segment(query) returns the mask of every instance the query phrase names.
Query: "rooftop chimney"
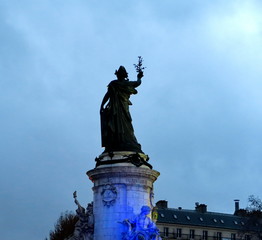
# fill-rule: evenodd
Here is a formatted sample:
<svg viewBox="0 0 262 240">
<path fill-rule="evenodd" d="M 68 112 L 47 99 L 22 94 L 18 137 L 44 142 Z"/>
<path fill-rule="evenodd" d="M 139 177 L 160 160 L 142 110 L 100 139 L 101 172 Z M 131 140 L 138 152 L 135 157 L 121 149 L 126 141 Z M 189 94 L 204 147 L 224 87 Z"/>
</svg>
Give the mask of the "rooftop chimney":
<svg viewBox="0 0 262 240">
<path fill-rule="evenodd" d="M 195 206 L 195 210 L 201 213 L 206 213 L 207 211 L 207 205 L 206 204 L 202 204 L 196 203 Z"/>
<path fill-rule="evenodd" d="M 235 204 L 235 214 L 238 210 L 239 212 L 239 200 L 237 199 L 234 200 Z"/>
<path fill-rule="evenodd" d="M 165 208 L 168 208 L 168 201 L 164 200 L 161 200 L 157 202 L 156 205 L 158 208 L 163 208 L 161 209 Z"/>
</svg>

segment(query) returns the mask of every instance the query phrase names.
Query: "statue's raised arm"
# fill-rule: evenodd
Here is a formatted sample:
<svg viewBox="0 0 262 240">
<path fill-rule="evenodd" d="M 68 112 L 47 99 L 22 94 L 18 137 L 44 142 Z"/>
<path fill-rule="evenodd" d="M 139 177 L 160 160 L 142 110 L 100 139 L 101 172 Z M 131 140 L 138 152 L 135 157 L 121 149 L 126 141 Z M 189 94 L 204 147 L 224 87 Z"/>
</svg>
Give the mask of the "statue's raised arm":
<svg viewBox="0 0 262 240">
<path fill-rule="evenodd" d="M 77 191 L 74 191 L 73 196 L 75 204 L 78 206 L 78 210 L 83 211 L 85 211 L 83 207 L 82 207 L 77 199 Z"/>
</svg>

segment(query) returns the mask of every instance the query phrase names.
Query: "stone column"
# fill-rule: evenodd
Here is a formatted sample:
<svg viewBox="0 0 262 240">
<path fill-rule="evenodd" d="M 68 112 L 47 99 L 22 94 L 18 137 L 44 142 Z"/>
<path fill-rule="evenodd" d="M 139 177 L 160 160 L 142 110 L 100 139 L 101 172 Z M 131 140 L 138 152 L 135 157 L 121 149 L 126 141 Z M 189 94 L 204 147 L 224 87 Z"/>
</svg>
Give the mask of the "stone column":
<svg viewBox="0 0 262 240">
<path fill-rule="evenodd" d="M 142 165 L 138 167 L 131 163 L 125 162 L 127 163 L 104 164 L 99 166 L 94 169 L 87 172 L 90 180 L 94 183 L 93 191 L 94 199 L 93 197 L 94 227 L 94 240 L 122 240 L 123 225 L 121 222 L 126 219 L 129 219 L 140 213 L 141 207 L 145 205 L 153 207 L 153 185 L 160 173 L 147 167 L 149 166 Z M 116 155 L 114 160 L 118 160 Z"/>
</svg>

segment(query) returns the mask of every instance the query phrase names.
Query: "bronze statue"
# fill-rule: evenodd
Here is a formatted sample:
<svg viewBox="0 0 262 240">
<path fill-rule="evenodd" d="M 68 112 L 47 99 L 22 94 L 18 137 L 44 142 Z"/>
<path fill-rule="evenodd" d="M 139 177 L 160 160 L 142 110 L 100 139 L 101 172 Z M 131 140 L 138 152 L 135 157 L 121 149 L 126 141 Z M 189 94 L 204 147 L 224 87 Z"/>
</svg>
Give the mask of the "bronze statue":
<svg viewBox="0 0 262 240">
<path fill-rule="evenodd" d="M 135 65 L 137 72 L 137 81 L 129 81 L 128 74 L 123 66 L 120 66 L 118 70 L 115 71 L 115 75 L 117 76 L 117 80 L 111 81 L 108 86 L 108 90 L 103 99 L 100 110 L 101 120 L 102 147 L 106 147 L 104 152 L 123 151 L 130 151 L 139 153 L 143 153 L 141 149 L 141 145 L 137 141 L 132 124 L 132 119 L 129 110 L 129 105 L 133 105 L 132 104 L 129 99 L 131 94 L 138 94 L 136 89 L 141 83 L 141 79 L 143 76 L 142 59 L 143 58 L 139 57 L 138 65 Z"/>
</svg>

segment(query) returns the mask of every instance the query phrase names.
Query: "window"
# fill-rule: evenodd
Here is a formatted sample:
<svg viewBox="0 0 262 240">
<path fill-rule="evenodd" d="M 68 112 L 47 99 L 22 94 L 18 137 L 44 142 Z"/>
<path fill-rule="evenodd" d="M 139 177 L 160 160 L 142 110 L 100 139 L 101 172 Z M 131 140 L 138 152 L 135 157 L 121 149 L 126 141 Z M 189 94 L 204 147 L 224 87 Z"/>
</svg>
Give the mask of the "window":
<svg viewBox="0 0 262 240">
<path fill-rule="evenodd" d="M 188 216 L 186 216 L 187 220 L 190 220 L 190 217 Z"/>
<path fill-rule="evenodd" d="M 203 218 L 201 217 L 199 218 L 201 222 L 203 222 Z"/>
<path fill-rule="evenodd" d="M 191 228 L 190 233 L 190 239 L 194 239 L 195 237 L 195 230 L 192 230 Z"/>
<path fill-rule="evenodd" d="M 251 240 L 251 236 L 249 235 L 245 235 L 245 240 Z"/>
<path fill-rule="evenodd" d="M 182 229 L 178 228 L 177 231 L 177 238 L 181 238 L 182 236 Z"/>
<path fill-rule="evenodd" d="M 166 238 L 169 234 L 169 228 L 168 227 L 164 227 L 164 235 Z"/>
<path fill-rule="evenodd" d="M 217 232 L 217 240 L 222 240 L 222 233 L 221 232 Z"/>
<path fill-rule="evenodd" d="M 202 238 L 203 236 L 203 240 L 207 240 L 208 238 L 208 231 L 205 230 L 204 229 L 203 234 Z"/>
<path fill-rule="evenodd" d="M 233 233 L 231 235 L 231 240 L 236 240 L 236 235 L 237 234 Z"/>
</svg>

